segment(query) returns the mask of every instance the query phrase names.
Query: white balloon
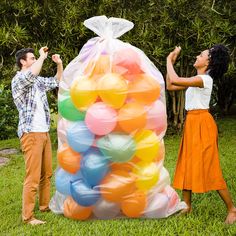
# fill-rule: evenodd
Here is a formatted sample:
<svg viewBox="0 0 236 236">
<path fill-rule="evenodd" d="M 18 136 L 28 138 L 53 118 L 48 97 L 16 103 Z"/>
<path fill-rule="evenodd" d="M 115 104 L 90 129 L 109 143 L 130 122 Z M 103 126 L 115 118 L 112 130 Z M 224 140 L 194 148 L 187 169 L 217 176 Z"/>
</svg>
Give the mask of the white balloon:
<svg viewBox="0 0 236 236">
<path fill-rule="evenodd" d="M 67 141 L 66 132 L 68 128 L 73 122 L 67 120 L 61 117 L 59 117 L 57 127 L 57 133 L 59 145 L 58 144 L 59 148 L 65 143 L 67 143 Z"/>
<path fill-rule="evenodd" d="M 109 219 L 113 218 L 118 215 L 118 214 L 120 211 L 120 206 L 118 204 L 111 202 L 109 202 L 101 198 L 95 205 L 93 211 L 94 215 L 98 218 L 103 219 Z"/>
<path fill-rule="evenodd" d="M 63 210 L 64 210 L 63 208 L 64 202 L 67 196 L 60 193 L 61 192 L 56 191 L 54 195 L 50 201 L 49 206 L 50 210 L 56 214 L 63 214 Z"/>
<path fill-rule="evenodd" d="M 156 194 L 151 196 L 148 202 L 148 204 L 145 210 L 145 211 L 144 215 L 148 218 L 162 218 L 166 217 L 168 205 L 169 200 L 167 196 L 164 194 L 160 193 L 156 193 Z"/>
</svg>

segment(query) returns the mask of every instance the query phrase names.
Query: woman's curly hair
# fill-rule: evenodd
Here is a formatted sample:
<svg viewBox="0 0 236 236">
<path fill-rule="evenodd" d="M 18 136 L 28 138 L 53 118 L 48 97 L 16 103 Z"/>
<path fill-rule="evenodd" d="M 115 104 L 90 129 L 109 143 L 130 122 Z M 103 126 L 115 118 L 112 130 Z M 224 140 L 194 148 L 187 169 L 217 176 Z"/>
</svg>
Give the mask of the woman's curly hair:
<svg viewBox="0 0 236 236">
<path fill-rule="evenodd" d="M 210 48 L 209 51 L 209 59 L 208 72 L 211 77 L 216 80 L 219 80 L 224 74 L 227 71 L 230 58 L 228 49 L 223 45 L 221 44 L 217 44 Z"/>
</svg>

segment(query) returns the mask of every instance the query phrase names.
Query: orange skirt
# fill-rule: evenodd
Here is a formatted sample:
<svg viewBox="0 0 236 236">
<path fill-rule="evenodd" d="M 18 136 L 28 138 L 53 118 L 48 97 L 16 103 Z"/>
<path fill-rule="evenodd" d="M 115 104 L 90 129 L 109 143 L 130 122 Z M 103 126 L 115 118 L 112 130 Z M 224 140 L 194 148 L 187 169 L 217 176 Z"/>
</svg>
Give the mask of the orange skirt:
<svg viewBox="0 0 236 236">
<path fill-rule="evenodd" d="M 177 189 L 186 190 L 191 190 L 196 193 L 203 193 L 212 190 L 220 190 L 226 188 L 226 184 L 223 178 L 222 173 L 220 166 L 218 148 L 218 134 L 217 127 L 213 118 L 210 113 L 206 110 L 193 110 L 187 112 L 183 135 L 180 146 L 175 174 L 174 176 L 173 187 Z"/>
</svg>

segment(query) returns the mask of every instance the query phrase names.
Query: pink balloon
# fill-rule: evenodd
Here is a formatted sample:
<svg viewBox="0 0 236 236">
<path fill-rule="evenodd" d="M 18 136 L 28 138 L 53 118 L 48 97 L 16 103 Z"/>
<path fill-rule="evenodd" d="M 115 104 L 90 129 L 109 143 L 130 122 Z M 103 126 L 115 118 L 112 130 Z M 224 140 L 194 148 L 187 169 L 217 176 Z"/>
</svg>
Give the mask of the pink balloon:
<svg viewBox="0 0 236 236">
<path fill-rule="evenodd" d="M 166 194 L 169 199 L 169 202 L 168 207 L 169 211 L 172 211 L 175 207 L 176 209 L 176 207 L 180 201 L 179 197 L 177 193 L 172 187 L 168 185 L 164 190 L 163 193 Z"/>
<path fill-rule="evenodd" d="M 117 121 L 117 112 L 113 109 L 102 102 L 97 102 L 90 106 L 87 111 L 86 114 L 85 118 L 85 122 L 87 126 L 90 131 L 97 135 L 105 135 L 109 133 L 115 128 Z"/>
<path fill-rule="evenodd" d="M 144 213 L 147 218 L 163 218 L 167 216 L 168 204 L 169 199 L 168 198 L 165 194 L 161 193 L 157 193 L 154 195 L 149 196 L 149 199 L 148 204 L 145 210 L 145 213 Z"/>
<path fill-rule="evenodd" d="M 165 133 L 167 126 L 167 121 L 166 108 L 164 104 L 159 100 L 158 100 L 150 107 L 146 107 L 147 111 L 147 120 L 146 129 L 150 129 L 155 130 L 158 136 L 159 135 L 163 133 Z"/>
</svg>

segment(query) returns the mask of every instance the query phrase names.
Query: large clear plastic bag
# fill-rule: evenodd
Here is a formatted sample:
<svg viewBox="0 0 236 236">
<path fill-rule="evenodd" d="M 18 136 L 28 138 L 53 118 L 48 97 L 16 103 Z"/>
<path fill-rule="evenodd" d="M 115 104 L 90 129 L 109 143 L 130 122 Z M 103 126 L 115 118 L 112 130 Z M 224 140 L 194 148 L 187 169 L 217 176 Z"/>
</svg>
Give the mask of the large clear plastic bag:
<svg viewBox="0 0 236 236">
<path fill-rule="evenodd" d="M 108 219 L 122 217 L 139 218 L 161 218 L 166 217 L 186 207 L 170 184 L 169 172 L 163 166 L 165 151 L 163 138 L 167 127 L 167 118 L 166 114 L 164 81 L 161 73 L 141 50 L 116 38 L 133 28 L 133 23 L 124 19 L 110 18 L 103 16 L 97 16 L 84 21 L 85 26 L 94 32 L 99 36 L 89 40 L 83 47 L 77 57 L 69 63 L 64 72 L 63 79 L 60 84 L 58 106 L 59 110 L 58 131 L 58 167 L 55 178 L 57 192 L 51 200 L 50 209 L 56 213 L 63 213 L 67 217 L 74 219 L 83 220 L 91 218 Z"/>
</svg>

